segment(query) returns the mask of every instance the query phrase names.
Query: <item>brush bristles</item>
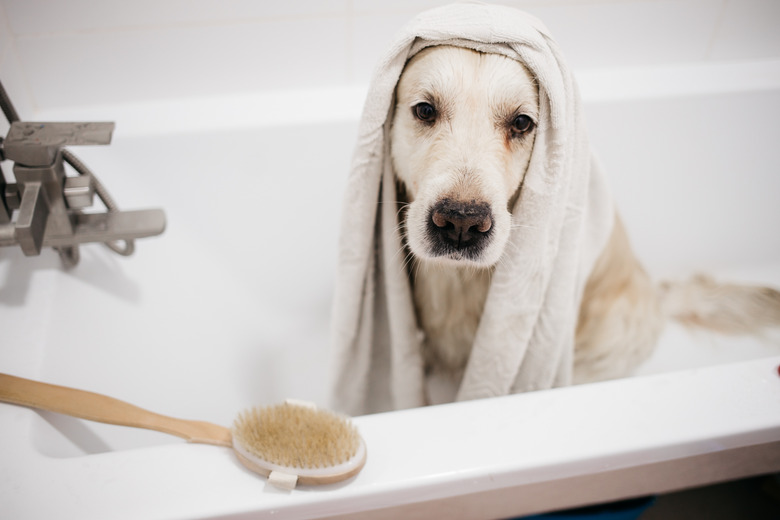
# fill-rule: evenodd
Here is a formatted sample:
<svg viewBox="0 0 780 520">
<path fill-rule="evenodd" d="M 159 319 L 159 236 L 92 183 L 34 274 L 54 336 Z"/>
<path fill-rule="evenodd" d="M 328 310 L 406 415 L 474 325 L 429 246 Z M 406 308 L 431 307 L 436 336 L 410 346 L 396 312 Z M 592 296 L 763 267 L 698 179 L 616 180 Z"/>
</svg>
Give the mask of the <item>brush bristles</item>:
<svg viewBox="0 0 780 520">
<path fill-rule="evenodd" d="M 270 463 L 291 468 L 322 468 L 334 466 L 346 462 L 357 453 L 361 441 L 357 430 L 348 419 L 327 411 L 286 403 L 280 405 L 250 409 L 240 414 L 233 425 L 234 442 L 238 441 L 248 452 Z"/>
</svg>

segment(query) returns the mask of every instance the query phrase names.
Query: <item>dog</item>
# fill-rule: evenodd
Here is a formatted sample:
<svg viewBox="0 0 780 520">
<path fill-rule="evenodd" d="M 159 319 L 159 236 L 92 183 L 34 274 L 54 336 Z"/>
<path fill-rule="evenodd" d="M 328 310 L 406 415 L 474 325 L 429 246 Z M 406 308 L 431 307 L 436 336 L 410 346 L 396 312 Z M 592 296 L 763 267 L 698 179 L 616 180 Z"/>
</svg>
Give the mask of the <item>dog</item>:
<svg viewBox="0 0 780 520">
<path fill-rule="evenodd" d="M 469 357 L 494 270 L 506 248 L 513 223 L 511 211 L 519 196 L 531 156 L 539 115 L 539 94 L 535 79 L 522 63 L 504 56 L 451 46 L 437 46 L 422 50 L 406 64 L 396 88 L 394 110 L 390 131 L 390 153 L 395 174 L 400 229 L 404 245 L 417 319 L 425 335 L 423 353 L 427 371 L 441 368 L 456 378 L 461 378 Z M 780 292 L 768 288 L 718 284 L 703 276 L 681 284 L 656 284 L 648 275 L 633 252 L 625 229 L 616 213 L 613 230 L 586 283 L 575 330 L 574 383 L 584 383 L 627 376 L 651 354 L 668 317 L 730 333 L 756 332 L 766 326 L 780 325 Z"/>
</svg>

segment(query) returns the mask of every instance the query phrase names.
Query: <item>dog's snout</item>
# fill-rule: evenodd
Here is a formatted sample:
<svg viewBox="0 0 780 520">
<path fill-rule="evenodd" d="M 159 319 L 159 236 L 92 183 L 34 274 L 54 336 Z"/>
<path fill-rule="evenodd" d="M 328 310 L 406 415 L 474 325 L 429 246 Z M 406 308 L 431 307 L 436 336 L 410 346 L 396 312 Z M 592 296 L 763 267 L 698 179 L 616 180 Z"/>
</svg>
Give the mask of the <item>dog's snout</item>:
<svg viewBox="0 0 780 520">
<path fill-rule="evenodd" d="M 492 212 L 488 203 L 476 201 L 468 202 L 445 199 L 435 204 L 431 209 L 429 223 L 429 233 L 434 242 L 445 252 L 453 249 L 462 251 L 471 250 L 477 254 L 482 247 L 493 226 Z"/>
</svg>

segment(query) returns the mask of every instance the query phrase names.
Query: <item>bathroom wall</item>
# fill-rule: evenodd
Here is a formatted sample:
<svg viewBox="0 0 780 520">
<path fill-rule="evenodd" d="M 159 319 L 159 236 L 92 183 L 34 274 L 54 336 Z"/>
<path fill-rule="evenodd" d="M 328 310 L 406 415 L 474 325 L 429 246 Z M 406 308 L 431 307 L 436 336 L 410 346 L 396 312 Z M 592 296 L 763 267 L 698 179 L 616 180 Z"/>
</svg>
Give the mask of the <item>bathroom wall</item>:
<svg viewBox="0 0 780 520">
<path fill-rule="evenodd" d="M 241 94 L 297 88 L 354 86 L 366 84 L 375 62 L 393 33 L 418 10 L 447 2 L 438 0 L 289 0 L 282 2 L 243 0 L 0 0 L 0 76 L 23 117 L 34 117 L 35 113 L 88 105 L 109 105 L 230 93 Z M 556 36 L 574 68 L 579 71 L 609 67 L 632 67 L 706 62 L 780 60 L 780 0 L 508 0 L 504 3 L 520 6 L 542 18 Z"/>
</svg>

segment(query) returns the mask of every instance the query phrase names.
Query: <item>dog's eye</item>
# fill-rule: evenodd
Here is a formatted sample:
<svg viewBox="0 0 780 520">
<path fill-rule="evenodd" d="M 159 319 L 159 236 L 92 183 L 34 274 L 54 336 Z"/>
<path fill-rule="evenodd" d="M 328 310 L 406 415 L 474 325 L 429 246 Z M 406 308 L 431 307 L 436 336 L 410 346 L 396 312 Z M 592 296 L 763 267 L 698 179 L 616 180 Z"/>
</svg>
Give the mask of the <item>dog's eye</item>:
<svg viewBox="0 0 780 520">
<path fill-rule="evenodd" d="M 425 102 L 421 102 L 413 107 L 413 112 L 416 118 L 424 122 L 429 123 L 434 121 L 436 117 L 436 109 L 430 104 Z"/>
<path fill-rule="evenodd" d="M 522 134 L 526 133 L 532 129 L 534 123 L 529 116 L 521 114 L 517 116 L 512 120 L 511 127 L 512 132 L 516 134 Z"/>
</svg>

